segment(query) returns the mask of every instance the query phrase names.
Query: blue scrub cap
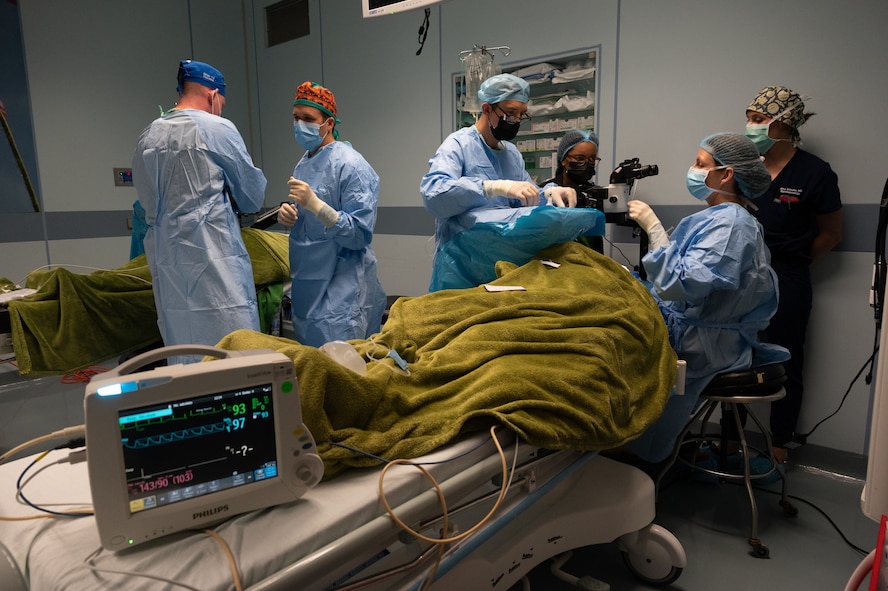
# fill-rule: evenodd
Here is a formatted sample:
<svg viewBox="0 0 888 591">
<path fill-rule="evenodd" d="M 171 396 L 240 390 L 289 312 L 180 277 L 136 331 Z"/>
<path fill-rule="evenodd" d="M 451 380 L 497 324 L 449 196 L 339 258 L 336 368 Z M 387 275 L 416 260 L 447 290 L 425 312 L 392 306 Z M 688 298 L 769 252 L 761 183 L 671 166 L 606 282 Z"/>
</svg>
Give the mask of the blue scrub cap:
<svg viewBox="0 0 888 591">
<path fill-rule="evenodd" d="M 223 75 L 220 71 L 206 63 L 190 60 L 185 60 L 180 62 L 177 79 L 177 91 L 180 97 L 183 92 L 183 82 L 195 82 L 212 89 L 218 90 L 220 94 L 224 97 L 226 87 Z"/>
<path fill-rule="evenodd" d="M 529 101 L 529 84 L 523 79 L 510 74 L 499 74 L 489 78 L 482 83 L 478 92 L 478 98 L 483 102 L 494 104 L 507 100 L 515 100 L 526 103 Z"/>
<path fill-rule="evenodd" d="M 699 146 L 710 153 L 719 165 L 734 168 L 734 176 L 743 195 L 751 199 L 758 197 L 768 189 L 771 183 L 771 177 L 764 165 L 755 144 L 746 136 L 732 133 L 717 133 L 705 137 Z"/>
<path fill-rule="evenodd" d="M 560 164 L 568 152 L 577 145 L 583 142 L 589 142 L 598 147 L 599 143 L 597 135 L 591 130 L 570 129 L 561 139 L 556 155 L 558 164 Z"/>
</svg>

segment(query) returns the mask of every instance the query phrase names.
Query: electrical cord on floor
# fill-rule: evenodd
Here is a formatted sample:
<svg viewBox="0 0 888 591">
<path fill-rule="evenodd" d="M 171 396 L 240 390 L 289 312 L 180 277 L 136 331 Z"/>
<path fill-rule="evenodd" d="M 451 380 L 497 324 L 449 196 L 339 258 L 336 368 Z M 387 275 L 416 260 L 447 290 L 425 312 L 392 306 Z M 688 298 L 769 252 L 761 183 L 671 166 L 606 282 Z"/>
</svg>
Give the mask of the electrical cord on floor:
<svg viewBox="0 0 888 591">
<path fill-rule="evenodd" d="M 851 542 L 844 534 L 834 521 L 828 514 L 813 503 L 803 498 L 793 495 L 786 494 L 787 498 L 801 502 L 811 507 L 821 514 L 836 531 L 847 545 L 854 550 L 862 555 L 866 555 L 868 551 L 861 548 Z M 753 483 L 754 489 L 779 496 L 783 496 L 781 492 L 760 486 Z M 737 486 L 745 486 L 743 482 L 728 480 L 722 481 L 723 482 Z M 676 481 L 674 480 L 665 486 L 662 486 L 658 492 L 658 496 Z"/>
<path fill-rule="evenodd" d="M 872 373 L 872 366 L 878 351 L 878 345 L 876 345 L 873 350 L 869 358 L 865 361 L 863 365 L 851 381 L 846 391 L 842 397 L 836 410 L 819 421 L 807 432 L 794 434 L 794 440 L 798 443 L 806 443 L 807 440 L 819 426 L 829 419 L 835 416 L 841 409 L 849 395 L 854 385 L 869 364 L 871 369 L 866 381 L 870 384 Z"/>
<path fill-rule="evenodd" d="M 855 551 L 864 556 L 870 552 L 861 548 L 854 544 L 849 540 L 830 516 L 823 510 L 813 503 L 803 498 L 793 495 L 786 494 L 787 498 L 801 502 L 809 506 L 819 512 L 835 530 L 846 544 Z M 782 496 L 781 492 L 758 486 L 754 486 L 755 489 L 775 495 Z M 729 482 L 740 487 L 741 482 Z"/>
</svg>

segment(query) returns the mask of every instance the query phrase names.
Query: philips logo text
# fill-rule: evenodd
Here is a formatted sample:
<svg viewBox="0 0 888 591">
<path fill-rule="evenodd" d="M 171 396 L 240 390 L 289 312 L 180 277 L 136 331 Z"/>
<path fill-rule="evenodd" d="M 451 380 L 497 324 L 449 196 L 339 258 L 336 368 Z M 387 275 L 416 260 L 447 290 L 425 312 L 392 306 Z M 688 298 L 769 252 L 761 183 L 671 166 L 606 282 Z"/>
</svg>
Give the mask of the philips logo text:
<svg viewBox="0 0 888 591">
<path fill-rule="evenodd" d="M 193 514 L 192 519 L 195 520 L 226 512 L 229 510 L 229 506 L 227 505 L 221 505 L 214 508 L 194 513 Z"/>
</svg>

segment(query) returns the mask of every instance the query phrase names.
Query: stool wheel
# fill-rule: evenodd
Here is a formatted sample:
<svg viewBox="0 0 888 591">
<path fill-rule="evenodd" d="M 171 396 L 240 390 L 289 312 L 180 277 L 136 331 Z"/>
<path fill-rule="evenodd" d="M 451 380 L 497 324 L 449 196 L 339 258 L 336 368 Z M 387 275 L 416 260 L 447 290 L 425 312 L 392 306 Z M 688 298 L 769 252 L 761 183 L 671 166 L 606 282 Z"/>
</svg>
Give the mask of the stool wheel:
<svg viewBox="0 0 888 591">
<path fill-rule="evenodd" d="M 770 552 L 768 547 L 764 544 L 757 538 L 749 538 L 748 542 L 752 548 L 751 554 L 757 558 L 769 558 Z"/>
<path fill-rule="evenodd" d="M 783 510 L 784 515 L 787 517 L 798 517 L 798 509 L 791 503 L 787 500 L 781 500 L 779 503 Z"/>
</svg>

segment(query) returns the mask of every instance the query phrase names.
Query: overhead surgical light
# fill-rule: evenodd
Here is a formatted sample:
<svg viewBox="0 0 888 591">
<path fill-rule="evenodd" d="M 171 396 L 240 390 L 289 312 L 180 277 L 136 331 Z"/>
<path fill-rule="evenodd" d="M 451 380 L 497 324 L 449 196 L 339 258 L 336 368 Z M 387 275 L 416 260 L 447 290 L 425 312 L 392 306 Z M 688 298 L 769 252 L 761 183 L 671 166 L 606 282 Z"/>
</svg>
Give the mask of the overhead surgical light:
<svg viewBox="0 0 888 591">
<path fill-rule="evenodd" d="M 476 120 L 481 111 L 481 103 L 478 97 L 478 93 L 482 82 L 488 78 L 501 72 L 501 68 L 494 62 L 495 51 L 501 51 L 504 57 L 509 57 L 511 49 L 507 46 L 490 47 L 474 45 L 473 49 L 461 51 L 459 57 L 464 67 L 464 93 L 460 98 L 460 111 L 471 113 Z"/>
</svg>

